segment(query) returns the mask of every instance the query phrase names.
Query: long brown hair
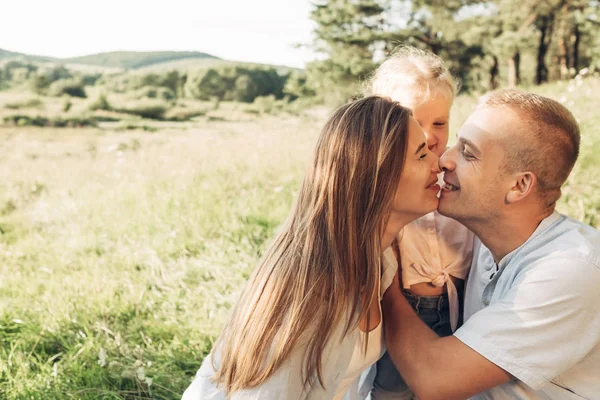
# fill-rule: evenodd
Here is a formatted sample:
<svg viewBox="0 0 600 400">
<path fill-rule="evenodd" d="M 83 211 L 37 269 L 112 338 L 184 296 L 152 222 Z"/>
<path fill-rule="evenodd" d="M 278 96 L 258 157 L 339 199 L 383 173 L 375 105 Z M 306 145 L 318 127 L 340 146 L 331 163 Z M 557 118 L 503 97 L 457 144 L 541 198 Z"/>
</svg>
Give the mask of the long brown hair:
<svg viewBox="0 0 600 400">
<path fill-rule="evenodd" d="M 297 201 L 283 228 L 250 279 L 237 304 L 230 320 L 213 347 L 219 351 L 219 362 L 214 379 L 229 393 L 258 386 L 267 380 L 288 358 L 301 337 L 307 340 L 303 361 L 303 379 L 305 385 L 314 384 L 316 379 L 324 386 L 322 375 L 322 354 L 335 328 L 343 324 L 344 335 L 357 328 L 359 321 L 368 316 L 370 302 L 377 287 L 382 237 L 397 190 L 406 152 L 410 110 L 386 98 L 373 96 L 350 103 L 338 109 L 328 121 L 322 131 L 314 152 L 313 160 L 304 178 Z"/>
</svg>

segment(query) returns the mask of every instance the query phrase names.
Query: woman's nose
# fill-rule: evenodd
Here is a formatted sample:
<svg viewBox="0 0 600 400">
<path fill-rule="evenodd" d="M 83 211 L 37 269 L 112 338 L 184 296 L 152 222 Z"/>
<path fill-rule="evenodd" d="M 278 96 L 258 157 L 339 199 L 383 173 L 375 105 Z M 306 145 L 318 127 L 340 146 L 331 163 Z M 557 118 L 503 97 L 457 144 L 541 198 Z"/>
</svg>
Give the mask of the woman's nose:
<svg viewBox="0 0 600 400">
<path fill-rule="evenodd" d="M 431 152 L 432 160 L 432 172 L 437 173 L 441 172 L 439 161 L 439 158 L 435 153 Z"/>
</svg>

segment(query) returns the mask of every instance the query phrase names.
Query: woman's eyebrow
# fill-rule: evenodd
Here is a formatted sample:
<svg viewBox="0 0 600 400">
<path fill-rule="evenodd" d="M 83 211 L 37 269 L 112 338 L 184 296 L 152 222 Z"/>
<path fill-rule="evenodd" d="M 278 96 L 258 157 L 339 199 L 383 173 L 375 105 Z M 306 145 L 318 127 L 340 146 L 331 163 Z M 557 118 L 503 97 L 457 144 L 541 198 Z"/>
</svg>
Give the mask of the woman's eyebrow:
<svg viewBox="0 0 600 400">
<path fill-rule="evenodd" d="M 415 151 L 415 155 L 419 153 L 426 145 L 426 144 L 424 141 L 422 144 L 418 146 L 417 150 Z"/>
</svg>

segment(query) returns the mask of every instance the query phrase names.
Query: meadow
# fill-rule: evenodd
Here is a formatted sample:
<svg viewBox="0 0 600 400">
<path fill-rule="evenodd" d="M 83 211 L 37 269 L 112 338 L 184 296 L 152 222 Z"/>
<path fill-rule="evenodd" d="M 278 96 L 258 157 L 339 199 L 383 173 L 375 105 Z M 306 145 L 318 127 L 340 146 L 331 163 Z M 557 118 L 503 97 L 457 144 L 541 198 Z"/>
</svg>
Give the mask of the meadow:
<svg viewBox="0 0 600 400">
<path fill-rule="evenodd" d="M 291 206 L 319 131 L 331 109 L 317 108 L 291 114 L 246 114 L 233 105 L 223 104 L 220 109 L 186 122 L 139 122 L 131 126 L 107 123 L 85 128 L 45 128 L 10 126 L 0 128 L 0 372 L 0 399 L 179 399 L 226 320 L 242 286 Z M 577 79 L 534 88 L 539 92 L 561 101 L 574 112 L 582 127 L 581 157 L 563 192 L 558 210 L 600 228 L 600 99 L 600 78 Z M 465 119 L 477 100 L 472 96 L 460 96 L 452 112 L 452 136 Z M 0 106 L 15 101 L 0 96 Z"/>
</svg>

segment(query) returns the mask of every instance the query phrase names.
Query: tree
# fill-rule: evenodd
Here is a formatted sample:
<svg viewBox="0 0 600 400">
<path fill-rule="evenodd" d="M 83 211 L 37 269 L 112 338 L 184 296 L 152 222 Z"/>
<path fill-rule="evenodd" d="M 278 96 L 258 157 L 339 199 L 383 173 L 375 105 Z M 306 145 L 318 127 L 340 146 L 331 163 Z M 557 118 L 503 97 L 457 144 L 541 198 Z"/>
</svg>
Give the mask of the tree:
<svg viewBox="0 0 600 400">
<path fill-rule="evenodd" d="M 227 90 L 226 82 L 218 71 L 213 69 L 209 69 L 202 79 L 199 81 L 198 88 L 201 93 L 205 93 L 207 98 L 214 97 L 223 100 L 225 94 Z"/>
<path fill-rule="evenodd" d="M 244 74 L 237 77 L 235 81 L 235 99 L 238 101 L 250 103 L 257 97 L 258 89 L 256 84 L 248 74 Z"/>
<path fill-rule="evenodd" d="M 534 23 L 539 32 L 539 40 L 537 48 L 536 84 L 540 84 L 548 81 L 548 68 L 546 64 L 546 56 L 549 50 L 551 44 L 556 23 L 557 15 L 562 8 L 567 6 L 567 0 L 560 0 L 558 1 L 547 1 L 537 6 L 534 11 L 535 15 L 535 19 Z"/>
<path fill-rule="evenodd" d="M 292 101 L 298 98 L 309 97 L 314 97 L 316 94 L 314 90 L 308 85 L 307 78 L 306 74 L 297 71 L 293 71 L 288 77 L 285 84 L 283 91 L 284 95 L 288 96 L 291 101 Z"/>
<path fill-rule="evenodd" d="M 558 16 L 557 42 L 558 46 L 557 53 L 557 63 L 559 66 L 559 75 L 560 79 L 566 79 L 577 73 L 580 68 L 581 61 L 589 63 L 589 58 L 581 60 L 580 51 L 583 43 L 584 48 L 593 51 L 594 47 L 598 47 L 594 43 L 594 38 L 597 38 L 597 30 L 600 29 L 600 22 L 597 21 L 600 5 L 598 1 L 580 0 L 564 0 Z"/>
<path fill-rule="evenodd" d="M 325 56 L 324 60 L 312 62 L 307 67 L 308 72 L 307 77 L 311 85 L 320 93 L 332 93 L 335 101 L 345 100 L 358 92 L 360 81 L 364 80 L 375 68 L 374 56 L 377 50 L 383 48 L 384 20 L 385 3 L 374 0 L 321 0 L 316 3 L 311 13 L 311 18 L 316 24 L 314 35 L 315 40 L 313 46 L 315 50 Z"/>
</svg>

